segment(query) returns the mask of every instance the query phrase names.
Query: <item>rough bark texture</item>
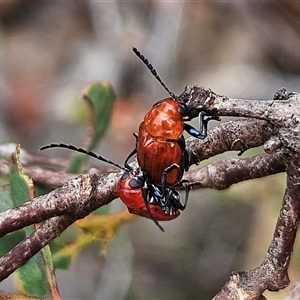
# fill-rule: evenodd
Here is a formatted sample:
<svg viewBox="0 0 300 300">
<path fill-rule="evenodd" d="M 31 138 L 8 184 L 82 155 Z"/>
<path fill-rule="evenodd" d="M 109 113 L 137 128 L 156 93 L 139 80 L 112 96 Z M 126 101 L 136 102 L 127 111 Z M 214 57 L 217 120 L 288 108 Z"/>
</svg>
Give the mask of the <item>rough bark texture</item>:
<svg viewBox="0 0 300 300">
<path fill-rule="evenodd" d="M 224 96 L 215 94 L 210 90 L 195 86 L 184 91 L 184 96 L 188 103 L 197 106 L 201 110 L 214 110 L 221 116 L 242 117 L 247 119 L 226 122 L 209 131 L 208 137 L 204 141 L 193 138 L 187 139 L 187 149 L 195 155 L 195 163 L 226 151 L 239 151 L 239 155 L 250 148 L 264 145 L 265 153 L 257 156 L 240 159 L 233 159 L 216 162 L 201 169 L 194 170 L 186 173 L 184 179 L 191 181 L 200 181 L 203 185 L 194 188 L 203 188 L 224 189 L 233 184 L 246 180 L 263 177 L 285 171 L 287 175 L 286 189 L 272 240 L 264 259 L 259 266 L 249 271 L 234 272 L 214 299 L 265 299 L 262 295 L 265 290 L 277 291 L 286 287 L 289 283 L 289 277 L 287 272 L 300 219 L 300 134 L 300 95 L 296 93 L 289 93 L 284 89 L 279 90 L 272 100 L 250 100 L 230 99 Z M 35 166 L 33 162 L 40 161 L 46 162 L 45 157 L 36 159 L 28 154 L 27 159 L 23 167 L 24 172 L 31 176 L 35 182 L 53 185 L 57 185 L 68 180 L 63 186 L 54 190 L 50 193 L 18 207 L 7 211 L 0 214 L 0 236 L 37 222 L 45 222 L 32 235 L 18 245 L 4 257 L 0 259 L 0 280 L 4 279 L 57 236 L 76 220 L 84 217 L 99 207 L 110 202 L 116 197 L 115 186 L 122 171 L 111 172 L 105 175 L 81 175 L 76 178 L 61 172 L 55 181 L 49 177 L 55 177 L 51 171 Z M 8 164 L 4 161 L 0 161 L 0 171 L 3 175 L 8 173 Z"/>
</svg>

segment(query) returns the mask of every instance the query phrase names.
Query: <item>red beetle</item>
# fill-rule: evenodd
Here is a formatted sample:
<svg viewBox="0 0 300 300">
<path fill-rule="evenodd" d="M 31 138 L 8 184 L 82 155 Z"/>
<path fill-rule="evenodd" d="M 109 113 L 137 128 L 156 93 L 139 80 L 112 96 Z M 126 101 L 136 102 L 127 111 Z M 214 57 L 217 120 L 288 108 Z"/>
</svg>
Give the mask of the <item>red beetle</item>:
<svg viewBox="0 0 300 300">
<path fill-rule="evenodd" d="M 141 168 L 145 173 L 150 182 L 160 185 L 164 185 L 170 187 L 179 182 L 183 175 L 184 170 L 188 170 L 189 164 L 189 155 L 185 148 L 185 140 L 183 136 L 181 136 L 176 140 L 169 140 L 156 138 L 146 131 L 144 121 L 139 128 L 139 133 L 137 141 L 137 159 Z"/>
<path fill-rule="evenodd" d="M 150 182 L 162 186 L 163 191 L 167 187 L 172 187 L 181 181 L 184 171 L 188 170 L 190 165 L 197 162 L 194 156 L 186 150 L 183 134 L 184 130 L 196 138 L 203 139 L 207 136 L 207 124 L 210 119 L 219 119 L 215 111 L 201 110 L 193 106 L 187 104 L 185 91 L 178 97 L 168 89 L 158 75 L 156 71 L 146 58 L 135 48 L 133 48 L 134 53 L 141 59 L 155 77 L 162 85 L 172 98 L 163 99 L 155 103 L 149 112 L 145 115 L 144 120 L 140 125 L 137 139 L 136 152 L 139 165 L 141 169 L 146 175 Z M 200 123 L 200 131 L 185 122 L 199 116 Z M 203 119 L 209 115 L 209 118 Z"/>
<path fill-rule="evenodd" d="M 168 221 L 174 219 L 179 216 L 180 212 L 178 211 L 185 209 L 188 193 L 188 188 L 186 188 L 187 191 L 185 199 L 185 204 L 181 204 L 179 193 L 173 188 L 167 188 L 164 193 L 161 188 L 149 182 L 149 181 L 140 170 L 139 168 L 135 169 L 129 166 L 127 162 L 130 156 L 126 159 L 123 167 L 91 151 L 76 147 L 72 145 L 61 144 L 52 144 L 41 147 L 40 150 L 43 150 L 56 147 L 65 148 L 82 153 L 86 154 L 95 158 L 113 165 L 124 170 L 125 172 L 118 181 L 116 187 L 116 193 L 127 207 L 130 213 L 151 219 L 157 224 L 163 232 L 162 226 L 157 221 Z"/>
<path fill-rule="evenodd" d="M 180 214 L 180 210 L 185 209 L 188 193 L 186 193 L 185 205 L 181 204 L 179 192 L 172 188 L 167 188 L 165 195 L 160 187 L 150 183 L 148 183 L 145 177 L 136 175 L 131 172 L 125 172 L 117 183 L 116 192 L 120 198 L 127 207 L 129 212 L 146 218 L 152 219 L 159 227 L 163 232 L 164 230 L 157 221 L 168 221 L 177 218 Z"/>
<path fill-rule="evenodd" d="M 137 176 L 130 172 L 125 172 L 120 179 L 117 184 L 116 190 L 118 195 L 127 207 L 130 213 L 136 214 L 141 216 L 159 221 L 166 221 L 174 219 L 180 214 L 179 209 L 182 210 L 186 207 L 180 203 L 179 194 L 175 189 L 167 189 L 167 195 L 164 197 L 160 188 L 154 184 L 148 183 L 143 176 Z"/>
</svg>

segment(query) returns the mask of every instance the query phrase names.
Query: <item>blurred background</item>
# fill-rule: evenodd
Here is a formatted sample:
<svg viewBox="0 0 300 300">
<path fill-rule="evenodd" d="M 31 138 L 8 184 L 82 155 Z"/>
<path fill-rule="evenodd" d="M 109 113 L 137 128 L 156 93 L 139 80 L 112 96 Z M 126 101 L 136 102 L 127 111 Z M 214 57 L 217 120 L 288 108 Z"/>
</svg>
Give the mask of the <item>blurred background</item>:
<svg viewBox="0 0 300 300">
<path fill-rule="evenodd" d="M 253 99 L 271 99 L 278 88 L 285 87 L 290 91 L 299 91 L 300 57 L 300 3 L 280 1 L 221 1 L 182 2 L 148 1 L 137 2 L 63 1 L 0 1 L 0 143 L 19 142 L 26 150 L 36 153 L 42 145 L 52 142 L 70 143 L 81 146 L 87 131 L 75 109 L 82 90 L 93 81 L 109 81 L 118 95 L 111 127 L 98 150 L 102 155 L 121 163 L 134 146 L 133 134 L 153 102 L 169 96 L 132 51 L 132 46 L 136 47 L 149 59 L 172 92 L 179 94 L 186 84 L 203 86 L 230 97 Z M 260 264 L 271 240 L 285 185 L 285 177 L 281 174 L 239 184 L 226 191 L 193 191 L 186 209 L 178 219 L 163 224 L 166 232 L 162 233 L 151 221 L 141 218 L 121 228 L 116 237 L 108 246 L 106 258 L 99 256 L 99 246 L 89 248 L 78 257 L 69 271 L 58 271 L 58 282 L 63 299 L 210 299 L 228 279 L 233 270 L 246 270 L 254 268 Z M 293 284 L 299 279 L 299 243 L 291 260 L 290 276 Z M 0 284 L 0 289 L 14 291 L 11 277 Z M 282 299 L 287 291 L 277 293 L 265 293 L 268 299 Z M 244 157 L 261 153 L 261 148 L 245 152 Z M 120 201 L 113 201 L 111 211 L 122 208 Z M 236 157 L 236 153 L 226 153 L 216 159 Z M 70 155 L 67 151 L 59 151 L 60 155 Z"/>
</svg>

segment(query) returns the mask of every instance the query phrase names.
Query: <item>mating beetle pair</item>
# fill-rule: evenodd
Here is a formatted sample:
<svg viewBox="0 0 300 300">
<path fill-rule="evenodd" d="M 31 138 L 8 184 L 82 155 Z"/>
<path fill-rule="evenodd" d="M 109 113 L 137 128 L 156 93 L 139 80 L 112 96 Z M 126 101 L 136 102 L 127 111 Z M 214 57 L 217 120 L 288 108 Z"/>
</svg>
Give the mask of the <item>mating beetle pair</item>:
<svg viewBox="0 0 300 300">
<path fill-rule="evenodd" d="M 169 98 L 156 102 L 151 109 L 145 116 L 143 121 L 139 127 L 138 135 L 135 135 L 137 140 L 135 148 L 126 160 L 123 167 L 105 158 L 90 151 L 70 145 L 62 144 L 53 144 L 42 147 L 41 150 L 56 147 L 61 147 L 84 153 L 98 159 L 123 169 L 125 172 L 119 180 L 116 187 L 116 191 L 118 195 L 130 212 L 154 220 L 157 225 L 162 229 L 157 221 L 165 221 L 174 219 L 180 214 L 179 210 L 183 210 L 186 205 L 190 185 L 186 183 L 186 194 L 184 204 L 181 204 L 179 194 L 174 187 L 180 185 L 184 172 L 188 170 L 191 164 L 197 162 L 191 153 L 186 150 L 185 141 L 183 134 L 184 130 L 192 136 L 203 140 L 207 134 L 207 122 L 212 119 L 219 120 L 215 112 L 200 110 L 194 106 L 188 105 L 183 93 L 177 97 L 169 90 L 160 78 L 154 68 L 142 54 L 135 48 L 132 48 L 134 52 L 144 63 L 169 94 L 171 98 Z M 128 165 L 128 160 L 137 153 L 138 168 L 134 169 Z M 189 121 L 199 116 L 200 130 L 197 129 L 184 122 Z M 204 116 L 209 116 L 206 120 Z"/>
</svg>

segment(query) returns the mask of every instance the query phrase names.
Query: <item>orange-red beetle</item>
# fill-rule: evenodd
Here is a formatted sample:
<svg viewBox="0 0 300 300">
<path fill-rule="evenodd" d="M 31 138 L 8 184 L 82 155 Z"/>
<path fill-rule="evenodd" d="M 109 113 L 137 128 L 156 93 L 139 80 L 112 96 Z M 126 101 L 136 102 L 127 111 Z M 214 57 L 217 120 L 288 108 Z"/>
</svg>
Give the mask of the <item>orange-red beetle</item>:
<svg viewBox="0 0 300 300">
<path fill-rule="evenodd" d="M 187 100 L 184 93 L 177 97 L 167 87 L 162 81 L 153 67 L 145 57 L 135 48 L 133 48 L 134 53 L 141 59 L 158 81 L 159 81 L 169 94 L 171 98 L 164 99 L 156 102 L 150 110 L 145 116 L 143 122 L 140 124 L 137 139 L 136 150 L 139 166 L 151 183 L 161 186 L 164 192 L 165 187 L 172 187 L 181 181 L 184 171 L 188 170 L 190 165 L 197 162 L 194 156 L 186 150 L 183 132 L 187 131 L 190 135 L 199 139 L 204 139 L 207 135 L 207 124 L 210 119 L 218 119 L 216 112 L 201 110 L 191 105 L 187 105 Z M 200 129 L 198 130 L 185 122 L 199 116 L 200 123 Z M 205 119 L 208 114 L 210 117 Z"/>
<path fill-rule="evenodd" d="M 108 163 L 124 170 L 125 171 L 118 181 L 116 187 L 116 193 L 125 205 L 130 213 L 151 219 L 158 225 L 161 230 L 163 230 L 162 226 L 157 221 L 168 221 L 174 219 L 179 216 L 180 212 L 178 211 L 185 209 L 188 193 L 188 188 L 186 188 L 187 191 L 184 205 L 180 203 L 180 194 L 173 188 L 167 188 L 164 194 L 162 189 L 149 181 L 144 175 L 139 168 L 134 169 L 127 164 L 127 158 L 125 161 L 124 167 L 91 151 L 71 145 L 61 144 L 52 144 L 41 147 L 41 150 L 58 147 L 65 148 L 92 156 L 97 159 Z"/>
</svg>

